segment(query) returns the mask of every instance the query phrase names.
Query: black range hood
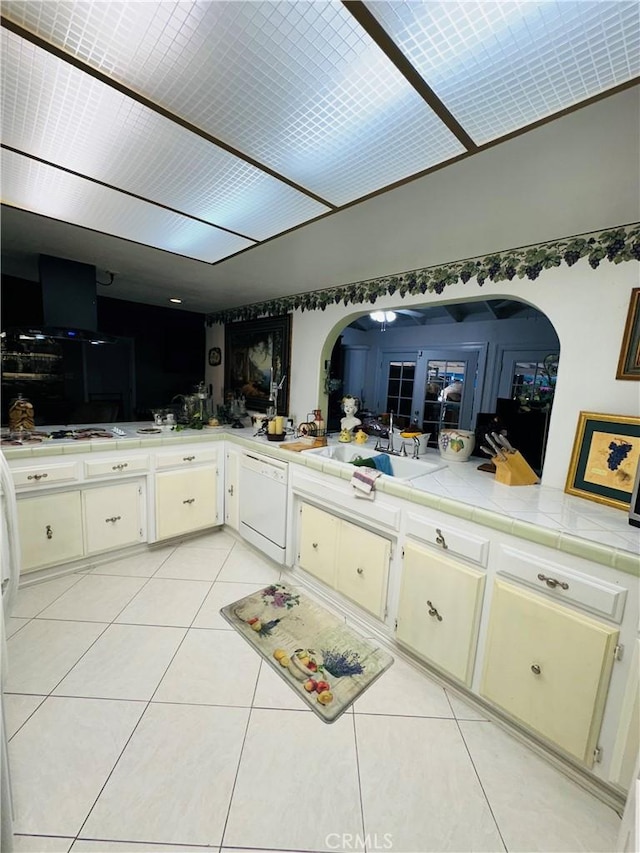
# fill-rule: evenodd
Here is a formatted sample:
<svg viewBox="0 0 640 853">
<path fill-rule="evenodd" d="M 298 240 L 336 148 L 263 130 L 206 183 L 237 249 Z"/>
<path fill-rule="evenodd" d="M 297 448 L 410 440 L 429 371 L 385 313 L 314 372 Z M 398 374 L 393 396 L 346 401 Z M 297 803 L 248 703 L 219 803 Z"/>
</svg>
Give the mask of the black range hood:
<svg viewBox="0 0 640 853">
<path fill-rule="evenodd" d="M 38 339 L 49 338 L 98 344 L 115 343 L 117 338 L 97 332 L 97 321 L 96 270 L 95 266 L 44 255 L 39 255 L 39 270 L 42 295 L 44 321 L 42 326 L 27 327 L 12 331 L 24 339 Z"/>
</svg>

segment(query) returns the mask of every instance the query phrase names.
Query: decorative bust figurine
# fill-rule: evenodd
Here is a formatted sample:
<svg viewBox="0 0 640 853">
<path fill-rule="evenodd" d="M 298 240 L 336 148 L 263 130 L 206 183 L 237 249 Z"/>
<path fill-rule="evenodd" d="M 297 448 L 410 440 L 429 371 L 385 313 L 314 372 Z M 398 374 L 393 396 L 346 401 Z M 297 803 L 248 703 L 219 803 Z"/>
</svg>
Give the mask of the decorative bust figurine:
<svg viewBox="0 0 640 853">
<path fill-rule="evenodd" d="M 341 430 L 351 430 L 361 425 L 361 420 L 355 417 L 359 404 L 359 400 L 351 395 L 347 395 L 342 400 L 342 406 L 345 416 L 341 420 Z"/>
</svg>

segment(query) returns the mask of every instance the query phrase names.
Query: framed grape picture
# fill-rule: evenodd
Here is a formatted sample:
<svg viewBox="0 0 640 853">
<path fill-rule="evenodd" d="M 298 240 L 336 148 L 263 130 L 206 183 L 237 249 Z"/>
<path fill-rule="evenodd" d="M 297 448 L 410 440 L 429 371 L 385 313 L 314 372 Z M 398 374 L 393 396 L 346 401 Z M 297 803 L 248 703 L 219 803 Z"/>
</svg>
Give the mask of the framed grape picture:
<svg viewBox="0 0 640 853">
<path fill-rule="evenodd" d="M 631 416 L 617 416 L 587 412 L 580 412 L 565 489 L 567 493 L 595 501 L 628 511 L 640 458 L 640 418 Z"/>
</svg>

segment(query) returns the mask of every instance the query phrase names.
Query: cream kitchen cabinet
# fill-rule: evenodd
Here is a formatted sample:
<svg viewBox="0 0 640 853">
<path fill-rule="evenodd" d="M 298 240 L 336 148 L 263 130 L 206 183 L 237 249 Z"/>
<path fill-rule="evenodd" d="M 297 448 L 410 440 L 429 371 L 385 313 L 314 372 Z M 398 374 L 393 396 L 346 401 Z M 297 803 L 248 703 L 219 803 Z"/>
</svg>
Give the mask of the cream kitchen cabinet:
<svg viewBox="0 0 640 853">
<path fill-rule="evenodd" d="M 227 525 L 237 532 L 239 529 L 239 505 L 240 455 L 237 451 L 227 448 L 225 451 L 225 456 L 224 483 L 225 487 L 224 504 L 224 520 Z"/>
<path fill-rule="evenodd" d="M 593 764 L 619 632 L 616 628 L 515 585 L 496 581 L 493 590 L 480 693 L 485 698 L 589 767 Z"/>
<path fill-rule="evenodd" d="M 391 544 L 388 539 L 304 502 L 300 509 L 299 543 L 298 562 L 301 567 L 378 618 L 383 619 L 385 615 Z"/>
<path fill-rule="evenodd" d="M 340 519 L 312 505 L 303 503 L 300 509 L 299 553 L 298 558 L 299 565 L 324 583 L 333 588 L 336 582 L 336 554 Z"/>
<path fill-rule="evenodd" d="M 88 555 L 103 551 L 121 548 L 144 541 L 142 502 L 142 486 L 135 482 L 119 484 L 84 490 L 82 496 L 85 538 L 85 550 Z"/>
<path fill-rule="evenodd" d="M 217 466 L 209 464 L 198 467 L 161 472 L 155 475 L 155 485 L 156 539 L 161 540 L 192 532 L 218 524 L 217 479 L 218 481 Z"/>
<path fill-rule="evenodd" d="M 397 618 L 396 639 L 435 666 L 467 685 L 471 683 L 474 665 L 485 581 L 484 573 L 449 557 L 406 540 L 403 550 L 402 576 Z"/>
<path fill-rule="evenodd" d="M 66 492 L 22 498 L 17 502 L 18 520 L 21 554 L 21 572 L 25 573 L 41 568 L 82 558 L 84 552 L 83 541 L 81 494 L 79 489 Z"/>
</svg>

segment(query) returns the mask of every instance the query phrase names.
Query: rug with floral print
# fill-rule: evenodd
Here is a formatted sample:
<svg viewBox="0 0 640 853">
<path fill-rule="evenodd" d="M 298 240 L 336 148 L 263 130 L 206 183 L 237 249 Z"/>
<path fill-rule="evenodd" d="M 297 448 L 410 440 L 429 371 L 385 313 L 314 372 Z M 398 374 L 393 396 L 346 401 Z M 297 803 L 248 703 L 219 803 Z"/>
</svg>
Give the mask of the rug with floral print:
<svg viewBox="0 0 640 853">
<path fill-rule="evenodd" d="M 297 588 L 278 583 L 272 584 L 257 592 L 222 608 L 220 613 L 255 649 L 324 722 L 333 723 L 393 662 L 393 657 L 376 643 L 359 635 L 341 619 L 313 601 Z"/>
</svg>

